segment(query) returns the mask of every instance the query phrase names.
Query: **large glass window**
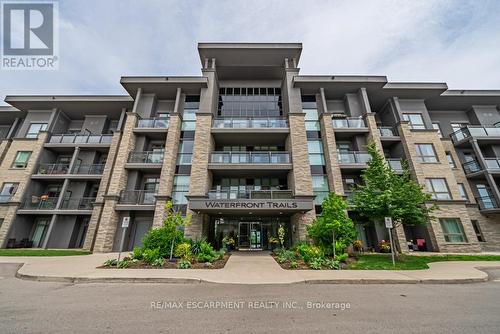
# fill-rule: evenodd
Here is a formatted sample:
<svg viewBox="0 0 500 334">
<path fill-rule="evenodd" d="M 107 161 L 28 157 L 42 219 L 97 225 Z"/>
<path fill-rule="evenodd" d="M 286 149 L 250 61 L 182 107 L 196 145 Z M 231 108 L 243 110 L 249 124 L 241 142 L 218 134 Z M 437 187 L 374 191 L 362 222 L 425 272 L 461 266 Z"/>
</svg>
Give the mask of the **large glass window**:
<svg viewBox="0 0 500 334">
<path fill-rule="evenodd" d="M 0 194 L 0 203 L 4 203 L 8 202 L 15 193 L 18 187 L 19 183 L 15 183 L 7 182 L 2 184 L 2 188 Z"/>
<path fill-rule="evenodd" d="M 316 205 L 321 205 L 325 197 L 326 198 L 327 197 L 329 193 L 328 180 L 326 175 L 312 175 L 312 182 L 313 192 L 316 196 L 314 201 Z"/>
<path fill-rule="evenodd" d="M 30 151 L 18 151 L 14 160 L 12 164 L 12 168 L 26 168 L 30 157 L 32 152 Z"/>
<path fill-rule="evenodd" d="M 408 113 L 410 114 L 403 114 L 403 120 L 405 121 L 409 121 L 409 125 L 411 129 L 424 129 L 426 128 L 421 114 L 414 114 Z"/>
<path fill-rule="evenodd" d="M 453 158 L 451 152 L 446 152 L 447 159 L 449 164 L 451 168 L 456 168 L 456 166 Z"/>
<path fill-rule="evenodd" d="M 309 142 L 308 140 L 308 145 L 309 159 L 310 165 L 325 165 L 325 161 L 324 157 L 322 141 L 318 140 L 310 140 Z"/>
<path fill-rule="evenodd" d="M 192 157 L 193 147 L 194 142 L 191 140 L 182 140 L 179 146 L 179 151 L 177 159 L 177 165 L 191 165 L 192 161 Z"/>
<path fill-rule="evenodd" d="M 451 198 L 447 184 L 445 179 L 443 178 L 430 178 L 426 179 L 426 184 L 427 190 L 431 195 L 433 199 L 440 200 L 450 200 Z"/>
<path fill-rule="evenodd" d="M 47 123 L 31 123 L 29 128 L 26 134 L 26 138 L 37 138 L 40 131 L 46 131 L 47 129 Z"/>
<path fill-rule="evenodd" d="M 430 163 L 438 162 L 434 148 L 432 144 L 416 144 L 417 161 L 422 162 L 432 162 Z"/>
<path fill-rule="evenodd" d="M 196 128 L 196 113 L 197 109 L 185 109 L 183 113 L 183 117 L 181 126 L 181 130 L 184 131 L 194 131 Z"/>
<path fill-rule="evenodd" d="M 458 188 L 460 195 L 463 200 L 468 200 L 468 197 L 466 192 L 465 187 L 463 183 L 458 183 Z"/>
<path fill-rule="evenodd" d="M 189 190 L 189 186 L 190 176 L 186 175 L 176 175 L 175 177 L 174 175 L 173 185 L 172 200 L 172 204 L 175 205 L 187 204 L 187 200 L 186 195 L 188 194 Z"/>
<path fill-rule="evenodd" d="M 218 111 L 218 115 L 224 117 L 277 117 L 282 115 L 281 89 L 279 88 L 268 87 L 264 88 L 250 87 L 224 87 L 219 89 Z"/>
<path fill-rule="evenodd" d="M 305 114 L 305 125 L 306 131 L 320 131 L 320 127 L 317 109 L 302 109 Z"/>
<path fill-rule="evenodd" d="M 467 242 L 467 240 L 464 233 L 462 224 L 458 218 L 444 218 L 439 220 L 442 228 L 444 237 L 446 242 L 454 243 L 458 243 Z"/>
</svg>

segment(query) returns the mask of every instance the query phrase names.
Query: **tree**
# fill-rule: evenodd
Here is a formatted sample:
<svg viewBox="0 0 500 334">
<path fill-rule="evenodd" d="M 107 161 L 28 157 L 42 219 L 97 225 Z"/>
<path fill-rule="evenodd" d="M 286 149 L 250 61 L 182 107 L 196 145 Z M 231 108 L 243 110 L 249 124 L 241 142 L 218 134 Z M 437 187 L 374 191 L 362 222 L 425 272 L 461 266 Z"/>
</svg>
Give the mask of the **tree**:
<svg viewBox="0 0 500 334">
<path fill-rule="evenodd" d="M 353 223 L 347 214 L 347 203 L 342 197 L 334 193 L 330 193 L 324 200 L 322 204 L 322 212 L 320 216 L 316 218 L 312 224 L 307 227 L 308 236 L 312 238 L 314 242 L 328 252 L 331 248 L 335 257 L 336 249 L 342 252 L 344 251 L 346 247 L 354 241 L 356 237 L 356 231 Z"/>
<path fill-rule="evenodd" d="M 423 187 L 411 179 L 410 173 L 407 164 L 403 162 L 403 173 L 400 175 L 395 173 L 393 169 L 387 165 L 383 157 L 376 147 L 374 143 L 370 143 L 367 148 L 372 158 L 368 163 L 368 168 L 364 170 L 362 176 L 364 184 L 357 186 L 353 193 L 352 200 L 352 204 L 355 212 L 370 221 L 376 222 L 380 222 L 384 221 L 384 217 L 391 217 L 396 225 L 403 224 L 408 226 L 423 225 L 429 221 L 431 212 L 438 207 L 435 205 L 426 205 L 431 199 L 431 195 L 423 191 Z"/>
</svg>

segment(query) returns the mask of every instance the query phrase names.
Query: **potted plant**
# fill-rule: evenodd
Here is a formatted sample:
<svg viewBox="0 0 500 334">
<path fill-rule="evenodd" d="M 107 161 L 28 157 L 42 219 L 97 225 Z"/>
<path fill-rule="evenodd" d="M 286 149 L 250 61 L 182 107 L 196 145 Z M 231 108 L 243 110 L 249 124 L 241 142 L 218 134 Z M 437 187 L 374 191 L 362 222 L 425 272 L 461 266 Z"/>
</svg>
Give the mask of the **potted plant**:
<svg viewBox="0 0 500 334">
<path fill-rule="evenodd" d="M 225 248 L 229 251 L 233 250 L 235 245 L 235 240 L 231 237 L 228 235 L 222 239 L 222 243 Z"/>
</svg>

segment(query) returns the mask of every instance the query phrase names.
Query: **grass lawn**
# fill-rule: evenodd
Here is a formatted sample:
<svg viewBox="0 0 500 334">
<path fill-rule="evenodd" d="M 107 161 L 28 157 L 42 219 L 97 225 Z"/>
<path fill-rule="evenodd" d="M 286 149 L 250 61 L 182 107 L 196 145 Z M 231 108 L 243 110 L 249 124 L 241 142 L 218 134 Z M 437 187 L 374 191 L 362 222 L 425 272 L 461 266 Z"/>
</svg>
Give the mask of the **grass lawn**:
<svg viewBox="0 0 500 334">
<path fill-rule="evenodd" d="M 400 255 L 396 260 L 396 266 L 393 267 L 390 254 L 371 254 L 369 255 L 361 255 L 357 256 L 358 260 L 352 263 L 348 266 L 348 269 L 361 270 L 395 270 L 406 270 L 425 269 L 430 268 L 426 265 L 431 262 L 450 261 L 500 261 L 500 255 L 455 255 L 433 256 L 416 256 Z"/>
<path fill-rule="evenodd" d="M 64 256 L 83 255 L 87 255 L 91 253 L 87 251 L 76 250 L 64 249 L 59 250 L 57 249 L 0 249 L 0 256 Z"/>
</svg>

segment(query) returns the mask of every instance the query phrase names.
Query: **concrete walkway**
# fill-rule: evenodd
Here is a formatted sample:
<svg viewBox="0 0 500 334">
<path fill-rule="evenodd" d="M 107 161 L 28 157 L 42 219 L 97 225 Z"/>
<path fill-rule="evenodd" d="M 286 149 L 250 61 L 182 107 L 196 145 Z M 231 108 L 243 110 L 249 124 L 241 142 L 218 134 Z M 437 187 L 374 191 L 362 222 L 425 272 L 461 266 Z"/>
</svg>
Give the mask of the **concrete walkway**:
<svg viewBox="0 0 500 334">
<path fill-rule="evenodd" d="M 98 254 L 83 256 L 49 257 L 0 257 L 0 263 L 17 263 L 22 264 L 16 276 L 23 279 L 42 281 L 53 281 L 78 283 L 93 282 L 136 282 L 197 283 L 202 282 L 240 284 L 278 284 L 301 283 L 387 283 L 391 284 L 400 283 L 460 283 L 483 282 L 488 280 L 488 274 L 478 269 L 483 268 L 500 268 L 500 261 L 487 261 L 437 262 L 429 264 L 430 269 L 422 270 L 401 270 L 397 271 L 387 270 L 283 270 L 267 252 L 235 252 L 229 259 L 224 269 L 189 269 L 185 270 L 173 269 L 97 269 L 105 260 L 118 257 L 116 253 Z"/>
</svg>

